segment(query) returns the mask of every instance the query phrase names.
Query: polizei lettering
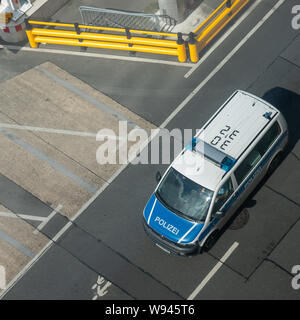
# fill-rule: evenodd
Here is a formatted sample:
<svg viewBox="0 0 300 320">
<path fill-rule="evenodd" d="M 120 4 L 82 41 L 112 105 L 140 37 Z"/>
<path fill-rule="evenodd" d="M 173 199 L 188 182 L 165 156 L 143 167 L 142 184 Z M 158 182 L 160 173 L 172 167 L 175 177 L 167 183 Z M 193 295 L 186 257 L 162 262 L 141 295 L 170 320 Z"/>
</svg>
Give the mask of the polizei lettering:
<svg viewBox="0 0 300 320">
<path fill-rule="evenodd" d="M 154 222 L 158 222 L 159 225 L 176 235 L 179 233 L 179 229 L 178 229 L 171 224 L 168 223 L 164 220 L 157 216 L 154 221 Z"/>
</svg>

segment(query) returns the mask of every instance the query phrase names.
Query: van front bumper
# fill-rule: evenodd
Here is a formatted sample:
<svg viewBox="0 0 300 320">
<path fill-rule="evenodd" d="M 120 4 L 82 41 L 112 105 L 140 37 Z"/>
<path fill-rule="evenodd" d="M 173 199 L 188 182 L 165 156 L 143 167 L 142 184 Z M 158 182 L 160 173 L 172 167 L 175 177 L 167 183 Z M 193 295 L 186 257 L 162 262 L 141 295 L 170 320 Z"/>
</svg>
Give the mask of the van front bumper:
<svg viewBox="0 0 300 320">
<path fill-rule="evenodd" d="M 198 247 L 198 242 L 191 244 L 179 244 L 174 242 L 170 240 L 158 233 L 149 226 L 146 222 L 144 218 L 143 219 L 143 226 L 146 233 L 149 237 L 159 248 L 168 253 L 183 256 L 189 256 L 198 253 L 199 245 Z"/>
</svg>

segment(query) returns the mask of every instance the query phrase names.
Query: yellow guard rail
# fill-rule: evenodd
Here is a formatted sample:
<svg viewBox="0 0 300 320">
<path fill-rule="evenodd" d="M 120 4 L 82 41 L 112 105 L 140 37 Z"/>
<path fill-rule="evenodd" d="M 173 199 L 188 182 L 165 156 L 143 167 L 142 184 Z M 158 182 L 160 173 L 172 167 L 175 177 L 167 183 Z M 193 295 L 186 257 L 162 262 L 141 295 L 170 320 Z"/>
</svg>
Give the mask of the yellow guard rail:
<svg viewBox="0 0 300 320">
<path fill-rule="evenodd" d="M 144 52 L 169 55 L 177 56 L 180 62 L 186 62 L 187 58 L 185 43 L 182 37 L 182 33 L 175 34 L 171 33 L 149 32 L 147 31 L 116 28 L 100 27 L 75 24 L 47 22 L 35 21 L 30 20 L 26 22 L 26 32 L 31 48 L 37 48 L 39 43 L 45 43 L 89 47 L 123 50 L 135 52 Z M 170 40 L 158 39 L 153 37 L 167 37 L 172 39 Z M 47 28 L 37 28 L 32 26 L 34 25 L 43 26 L 47 26 Z M 106 34 L 101 32 L 110 32 L 115 34 Z M 99 33 L 91 32 L 97 30 Z M 55 29 L 57 28 L 64 28 L 62 29 Z"/>
<path fill-rule="evenodd" d="M 190 58 L 191 62 L 197 62 L 199 59 L 199 52 L 208 45 L 215 36 L 235 17 L 250 0 L 225 0 L 194 32 L 189 33 L 189 48 Z"/>
<path fill-rule="evenodd" d="M 129 29 L 89 26 L 76 23 L 72 24 L 66 23 L 44 22 L 40 21 L 26 20 L 26 31 L 30 44 L 32 48 L 37 48 L 39 43 L 44 43 L 109 49 L 122 50 L 133 52 L 142 52 L 177 56 L 179 62 L 186 62 L 189 54 L 189 58 L 191 62 L 198 62 L 200 51 L 207 46 L 216 35 L 235 17 L 250 0 L 225 0 L 196 30 L 188 35 L 188 44 L 184 41 L 182 33 L 167 33 L 138 30 Z M 40 28 L 45 25 L 48 28 Z"/>
</svg>

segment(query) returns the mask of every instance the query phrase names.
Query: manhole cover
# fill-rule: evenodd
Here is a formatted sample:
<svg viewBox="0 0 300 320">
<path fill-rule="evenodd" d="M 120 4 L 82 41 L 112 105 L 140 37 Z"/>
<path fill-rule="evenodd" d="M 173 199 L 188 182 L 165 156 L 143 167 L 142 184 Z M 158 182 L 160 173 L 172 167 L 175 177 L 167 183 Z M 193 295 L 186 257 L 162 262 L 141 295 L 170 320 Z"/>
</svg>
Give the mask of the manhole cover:
<svg viewBox="0 0 300 320">
<path fill-rule="evenodd" d="M 247 223 L 249 219 L 249 213 L 247 209 L 243 209 L 233 221 L 228 228 L 232 230 L 236 230 L 244 227 Z"/>
</svg>

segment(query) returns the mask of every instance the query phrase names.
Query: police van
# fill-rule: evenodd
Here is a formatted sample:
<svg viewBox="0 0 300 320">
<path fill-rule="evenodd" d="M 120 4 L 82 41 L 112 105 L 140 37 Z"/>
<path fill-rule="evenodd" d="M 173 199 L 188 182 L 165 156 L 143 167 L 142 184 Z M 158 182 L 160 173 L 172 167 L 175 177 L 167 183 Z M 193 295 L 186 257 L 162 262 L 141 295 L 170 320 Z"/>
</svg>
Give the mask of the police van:
<svg viewBox="0 0 300 320">
<path fill-rule="evenodd" d="M 280 161 L 288 140 L 288 131 L 286 122 L 280 111 L 265 101 L 249 93 L 239 90 L 232 94 L 229 98 L 206 123 L 191 141 L 180 153 L 171 164 L 162 177 L 157 173 L 158 185 L 144 208 L 143 217 L 143 223 L 145 231 L 158 247 L 167 252 L 182 255 L 190 255 L 205 250 L 209 250 L 215 242 L 221 229 L 228 220 L 237 210 L 264 176 L 274 170 Z"/>
</svg>

